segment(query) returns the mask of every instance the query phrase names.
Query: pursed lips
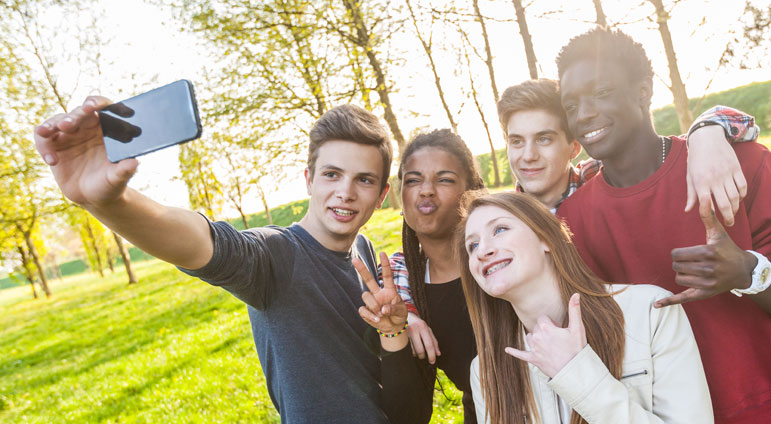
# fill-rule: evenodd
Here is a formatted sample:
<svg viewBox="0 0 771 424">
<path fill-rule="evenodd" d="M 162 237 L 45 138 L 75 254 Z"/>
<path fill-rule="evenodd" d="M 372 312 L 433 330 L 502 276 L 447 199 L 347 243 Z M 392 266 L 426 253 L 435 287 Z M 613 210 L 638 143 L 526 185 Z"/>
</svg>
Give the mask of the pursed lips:
<svg viewBox="0 0 771 424">
<path fill-rule="evenodd" d="M 430 214 L 436 210 L 438 208 L 436 204 L 431 201 L 427 200 L 425 200 L 420 202 L 417 206 L 418 211 L 422 213 L 423 214 Z"/>
</svg>

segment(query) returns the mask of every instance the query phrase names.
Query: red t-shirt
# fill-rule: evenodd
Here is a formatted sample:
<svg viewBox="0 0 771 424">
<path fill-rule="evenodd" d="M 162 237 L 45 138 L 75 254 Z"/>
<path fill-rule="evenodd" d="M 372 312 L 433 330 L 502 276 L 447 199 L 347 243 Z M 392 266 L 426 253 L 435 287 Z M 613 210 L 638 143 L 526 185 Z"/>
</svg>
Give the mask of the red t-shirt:
<svg viewBox="0 0 771 424">
<path fill-rule="evenodd" d="M 556 214 L 565 220 L 574 234 L 574 242 L 584 261 L 602 279 L 612 282 L 647 283 L 656 284 L 675 293 L 685 289 L 675 283 L 675 273 L 672 268 L 671 249 L 705 244 L 706 232 L 697 210 L 685 214 L 687 149 L 684 140 L 673 137 L 671 150 L 664 164 L 652 175 L 637 185 L 621 188 L 611 187 L 599 173 L 560 206 Z M 717 423 L 748 423 L 771 422 L 771 318 L 749 296 L 737 297 L 729 292 L 711 298 L 684 304 L 700 351 L 712 399 Z M 733 241 L 742 249 L 755 251 L 771 257 L 771 152 L 759 143 L 741 143 L 734 146 L 748 184 L 748 192 L 736 215 L 734 226 L 725 228 Z"/>
</svg>

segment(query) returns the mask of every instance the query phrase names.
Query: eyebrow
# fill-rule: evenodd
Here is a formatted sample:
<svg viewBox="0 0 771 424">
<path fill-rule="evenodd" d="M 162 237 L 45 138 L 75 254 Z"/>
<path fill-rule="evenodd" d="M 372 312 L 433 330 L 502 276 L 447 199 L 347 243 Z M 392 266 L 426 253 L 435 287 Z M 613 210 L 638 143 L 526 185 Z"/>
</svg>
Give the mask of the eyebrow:
<svg viewBox="0 0 771 424">
<path fill-rule="evenodd" d="M 447 173 L 452 174 L 458 176 L 459 174 L 454 171 L 450 170 L 441 170 L 436 173 L 438 175 L 449 174 Z M 404 176 L 411 175 L 421 176 L 423 175 L 421 172 L 415 171 L 409 171 L 405 172 Z"/>
<path fill-rule="evenodd" d="M 496 218 L 495 218 L 487 223 L 485 226 L 487 228 L 493 225 L 499 221 L 504 219 L 509 218 L 505 216 L 501 216 Z M 469 240 L 470 235 L 467 235 L 464 239 L 464 242 Z"/>
<path fill-rule="evenodd" d="M 549 135 L 558 135 L 558 131 L 553 129 L 546 129 L 536 133 L 536 136 Z M 506 137 L 509 139 L 514 138 L 525 138 L 522 135 L 514 133 L 515 134 L 510 134 Z"/>
<path fill-rule="evenodd" d="M 377 173 L 371 172 L 359 172 L 355 174 L 358 177 L 368 177 L 372 178 L 377 181 L 380 181 L 381 177 Z M 319 168 L 319 172 L 328 171 L 337 171 L 343 173 L 346 171 L 339 167 L 332 165 L 323 165 Z"/>
</svg>

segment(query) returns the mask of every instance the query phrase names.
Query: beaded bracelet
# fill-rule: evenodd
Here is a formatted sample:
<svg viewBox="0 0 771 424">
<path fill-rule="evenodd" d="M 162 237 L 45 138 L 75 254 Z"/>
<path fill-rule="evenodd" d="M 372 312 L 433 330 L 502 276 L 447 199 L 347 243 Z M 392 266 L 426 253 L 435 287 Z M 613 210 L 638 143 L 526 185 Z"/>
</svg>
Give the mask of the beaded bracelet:
<svg viewBox="0 0 771 424">
<path fill-rule="evenodd" d="M 377 332 L 380 335 L 387 338 L 392 338 L 404 333 L 408 325 L 409 324 L 405 323 L 402 329 L 399 331 L 395 333 L 385 333 L 378 329 Z"/>
</svg>

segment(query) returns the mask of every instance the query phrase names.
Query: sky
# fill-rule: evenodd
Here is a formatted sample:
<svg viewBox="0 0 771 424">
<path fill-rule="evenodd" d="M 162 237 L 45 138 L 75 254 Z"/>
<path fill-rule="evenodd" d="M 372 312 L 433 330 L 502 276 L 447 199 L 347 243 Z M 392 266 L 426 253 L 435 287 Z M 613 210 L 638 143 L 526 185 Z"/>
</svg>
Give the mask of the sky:
<svg viewBox="0 0 771 424">
<path fill-rule="evenodd" d="M 99 84 L 104 95 L 116 100 L 183 78 L 194 80 L 201 78 L 203 64 L 210 59 L 210 52 L 198 46 L 194 36 L 182 31 L 168 12 L 138 0 L 103 0 L 99 3 L 106 13 L 99 26 L 110 43 L 103 55 L 112 62 L 105 66 L 105 75 L 132 75 L 131 79 L 103 77 Z M 690 98 L 768 79 L 768 73 L 761 70 L 740 70 L 732 65 L 715 72 L 715 65 L 733 31 L 741 31 L 738 22 L 742 9 L 732 2 L 683 0 L 674 10 L 669 24 L 681 72 Z M 411 29 L 396 34 L 391 42 L 405 64 L 401 69 L 392 68 L 391 81 L 399 81 L 400 91 L 391 95 L 403 132 L 410 135 L 414 130 L 448 127 L 448 121 L 440 104 L 427 61 Z M 541 77 L 556 78 L 556 66 L 553 59 L 570 38 L 592 28 L 595 17 L 592 2 L 588 0 L 562 1 L 541 0 L 531 3 L 526 12 Z M 654 23 L 644 18 L 653 11 L 652 6 L 637 7 L 642 1 L 605 1 L 603 5 L 609 20 L 629 22 L 619 27 L 645 46 L 655 70 L 653 108 L 672 103 L 672 97 L 664 82 L 669 80 L 667 64 L 661 39 Z M 188 207 L 186 187 L 174 177 L 178 174 L 177 148 L 170 148 L 140 158 L 140 169 L 129 185 L 166 204 Z M 499 91 L 529 78 L 522 41 L 515 22 L 488 22 Z M 458 113 L 459 132 L 475 154 L 489 152 L 488 141 L 473 102 L 460 90 L 448 92 L 448 100 Z M 494 103 L 483 64 L 479 60 L 474 69 L 486 116 L 494 136 L 500 134 Z M 306 196 L 301 165 L 292 174 L 298 177 L 283 180 L 280 193 L 269 193 L 269 204 L 275 206 Z M 466 86 L 467 80 L 453 71 L 458 65 L 455 57 L 439 57 L 438 61 L 446 87 Z M 483 14 L 502 20 L 515 18 L 511 1 L 480 1 Z M 89 93 L 76 92 L 70 106 L 74 107 Z M 246 205 L 249 212 L 262 209 L 256 198 Z M 497 148 L 505 147 L 502 137 L 493 138 Z M 770 0 L 754 2 L 766 8 Z M 435 34 L 437 42 L 442 43 L 442 34 Z M 566 12 L 545 15 L 556 10 Z"/>
</svg>

